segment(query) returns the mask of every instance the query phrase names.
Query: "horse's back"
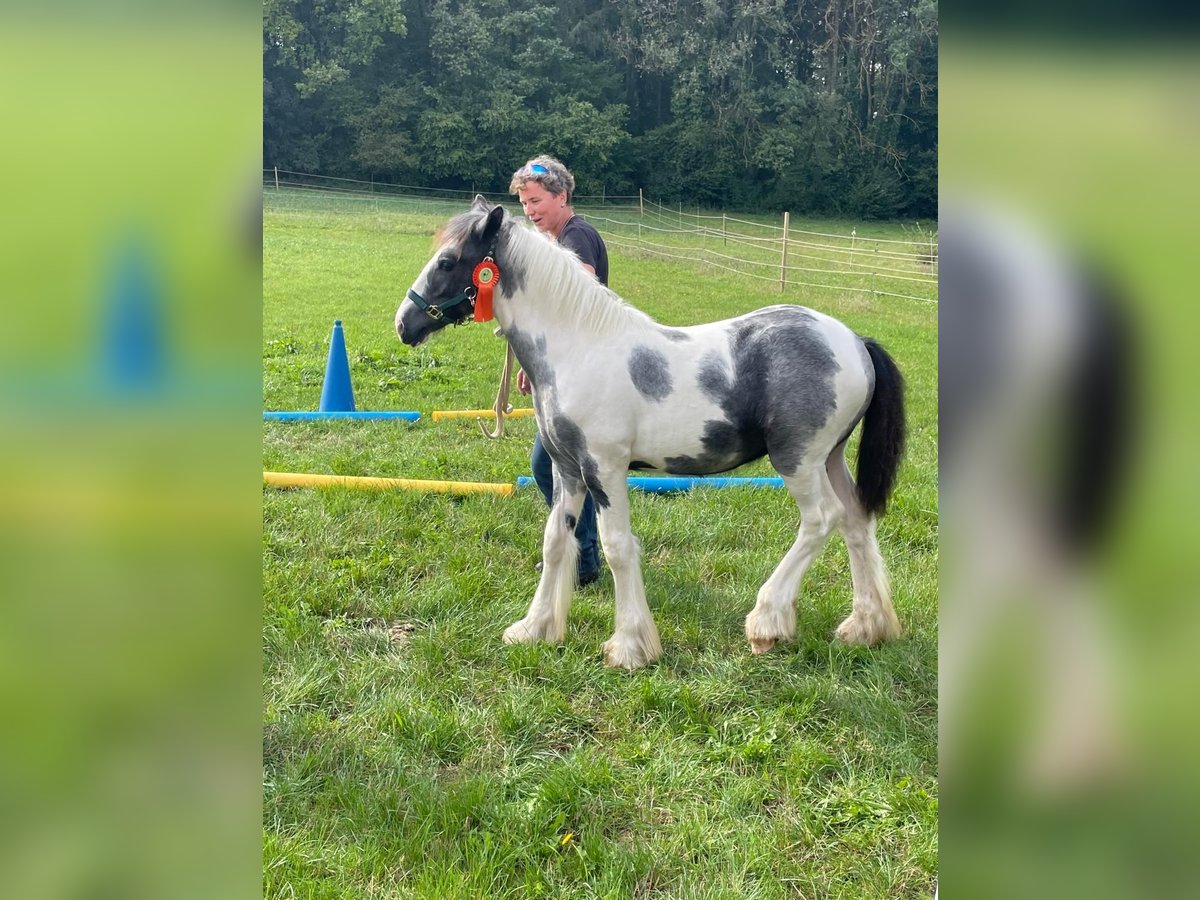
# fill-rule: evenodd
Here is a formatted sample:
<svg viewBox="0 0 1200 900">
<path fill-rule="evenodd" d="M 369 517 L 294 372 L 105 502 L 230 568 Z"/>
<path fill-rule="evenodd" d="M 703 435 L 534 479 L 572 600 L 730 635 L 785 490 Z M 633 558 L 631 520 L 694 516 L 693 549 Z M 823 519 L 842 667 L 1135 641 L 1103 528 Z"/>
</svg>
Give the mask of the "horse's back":
<svg viewBox="0 0 1200 900">
<path fill-rule="evenodd" d="M 728 470 L 769 453 L 776 468 L 787 475 L 802 463 L 821 461 L 847 435 L 864 411 L 873 386 L 873 368 L 861 341 L 845 324 L 805 307 L 781 305 L 765 308 L 728 320 L 683 328 L 659 328 L 659 339 L 632 347 L 627 368 L 644 406 L 632 456 L 637 464 L 680 474 L 706 474 Z"/>
</svg>

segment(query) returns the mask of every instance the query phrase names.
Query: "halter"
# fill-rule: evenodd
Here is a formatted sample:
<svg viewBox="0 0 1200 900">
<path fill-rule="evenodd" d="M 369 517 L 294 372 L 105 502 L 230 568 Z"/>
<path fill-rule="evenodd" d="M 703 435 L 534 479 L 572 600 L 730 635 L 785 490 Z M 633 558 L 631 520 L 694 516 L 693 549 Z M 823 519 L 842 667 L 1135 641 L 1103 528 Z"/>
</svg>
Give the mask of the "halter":
<svg viewBox="0 0 1200 900">
<path fill-rule="evenodd" d="M 474 300 L 477 292 L 473 285 L 460 292 L 449 300 L 440 304 L 430 304 L 412 289 L 408 290 L 406 296 L 411 300 L 432 319 L 439 321 L 444 318 L 446 311 L 454 308 L 464 302 L 469 302 L 474 311 Z M 465 315 L 454 323 L 459 324 L 466 320 Z"/>
<path fill-rule="evenodd" d="M 472 277 L 472 283 L 457 294 L 440 304 L 429 303 L 414 290 L 410 288 L 405 296 L 435 321 L 441 321 L 450 310 L 454 309 L 463 303 L 469 303 L 477 321 L 487 321 L 491 319 L 491 299 L 492 291 L 500 275 L 499 269 L 494 260 L 496 242 L 493 242 L 483 260 L 475 267 Z M 467 315 L 456 319 L 453 324 L 458 325 L 467 322 Z M 476 311 L 476 296 L 487 303 L 480 302 L 480 311 Z"/>
</svg>

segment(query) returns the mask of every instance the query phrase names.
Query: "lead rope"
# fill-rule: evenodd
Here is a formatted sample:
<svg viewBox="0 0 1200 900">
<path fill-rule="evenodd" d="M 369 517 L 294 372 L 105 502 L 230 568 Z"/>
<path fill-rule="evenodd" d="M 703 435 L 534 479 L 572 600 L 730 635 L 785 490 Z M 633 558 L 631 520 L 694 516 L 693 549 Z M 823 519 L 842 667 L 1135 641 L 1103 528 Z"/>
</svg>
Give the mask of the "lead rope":
<svg viewBox="0 0 1200 900">
<path fill-rule="evenodd" d="M 496 419 L 496 424 L 494 432 L 489 432 L 484 425 L 481 417 L 476 419 L 484 436 L 494 439 L 498 439 L 503 435 L 504 427 L 504 416 L 513 411 L 509 399 L 511 390 L 510 379 L 514 355 L 511 344 L 506 341 L 506 355 L 500 379 L 499 388 L 493 408 Z M 495 333 L 499 334 L 499 328 Z"/>
</svg>

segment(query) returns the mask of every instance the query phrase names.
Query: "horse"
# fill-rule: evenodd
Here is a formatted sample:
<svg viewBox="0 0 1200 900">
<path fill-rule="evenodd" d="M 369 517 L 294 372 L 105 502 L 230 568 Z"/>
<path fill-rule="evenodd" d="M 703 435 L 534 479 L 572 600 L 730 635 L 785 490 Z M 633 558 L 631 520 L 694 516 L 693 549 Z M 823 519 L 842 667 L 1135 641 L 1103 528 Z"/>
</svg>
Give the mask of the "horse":
<svg viewBox="0 0 1200 900">
<path fill-rule="evenodd" d="M 744 627 L 752 652 L 759 655 L 796 636 L 795 603 L 803 576 L 836 527 L 848 546 L 853 594 L 851 613 L 835 630 L 841 642 L 870 646 L 899 636 L 901 628 L 891 600 L 889 579 L 876 536 L 876 518 L 885 512 L 903 455 L 906 430 L 903 377 L 895 361 L 876 340 L 859 336 L 835 318 L 801 306 L 775 305 L 722 321 L 683 327 L 663 326 L 601 284 L 570 251 L 477 194 L 469 210 L 452 218 L 439 233 L 439 244 L 396 311 L 395 324 L 401 342 L 414 348 L 448 325 L 488 319 L 492 313 L 531 383 L 536 422 L 554 469 L 553 503 L 544 529 L 542 574 L 526 615 L 502 633 L 505 643 L 562 642 L 576 579 L 578 548 L 573 531 L 587 491 L 598 506 L 601 544 L 614 579 L 615 633 L 602 645 L 607 666 L 634 670 L 661 657 L 661 642 L 646 599 L 638 543 L 631 530 L 627 477 L 629 470 L 650 470 L 682 475 L 718 474 L 767 455 L 799 508 L 801 521 L 795 542 L 759 590 Z M 845 462 L 846 445 L 859 422 L 862 426 L 855 479 Z"/>
</svg>

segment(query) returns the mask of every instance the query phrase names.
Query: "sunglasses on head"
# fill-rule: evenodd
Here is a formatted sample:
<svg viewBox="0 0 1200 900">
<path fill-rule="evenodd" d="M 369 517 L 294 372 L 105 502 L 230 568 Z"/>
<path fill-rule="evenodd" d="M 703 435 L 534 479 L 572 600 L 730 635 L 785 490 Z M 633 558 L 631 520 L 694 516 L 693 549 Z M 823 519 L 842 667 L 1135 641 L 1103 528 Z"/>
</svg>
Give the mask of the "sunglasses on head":
<svg viewBox="0 0 1200 900">
<path fill-rule="evenodd" d="M 546 166 L 539 164 L 528 164 L 525 168 L 525 173 L 533 175 L 549 175 L 549 170 Z"/>
</svg>

